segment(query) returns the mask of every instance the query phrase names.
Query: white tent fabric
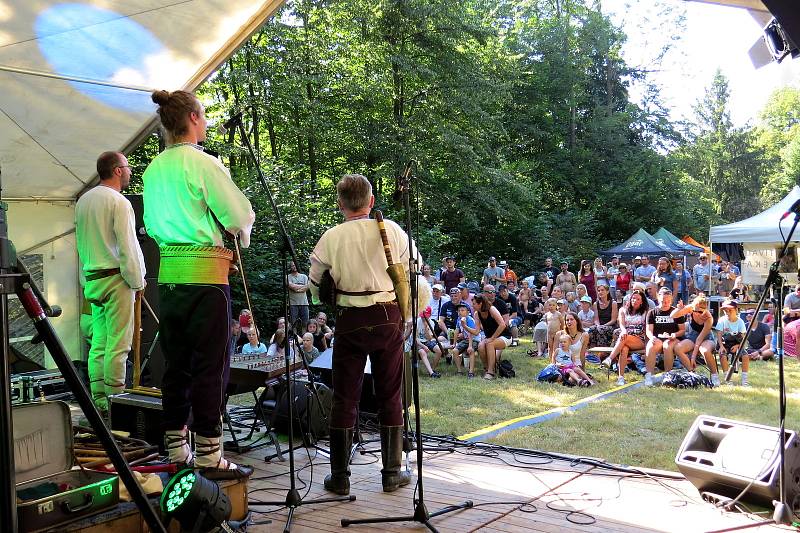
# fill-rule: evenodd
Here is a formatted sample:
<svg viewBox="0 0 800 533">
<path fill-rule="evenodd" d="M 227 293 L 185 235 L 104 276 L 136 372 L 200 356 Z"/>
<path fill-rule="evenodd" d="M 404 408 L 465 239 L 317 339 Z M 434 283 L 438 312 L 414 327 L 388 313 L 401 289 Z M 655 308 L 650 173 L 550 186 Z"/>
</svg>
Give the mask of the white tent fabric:
<svg viewBox="0 0 800 533">
<path fill-rule="evenodd" d="M 781 230 L 786 237 L 793 223 L 793 217 L 788 217 L 780 223 L 780 231 L 778 225 L 781 218 L 800 197 L 800 187 L 796 186 L 781 201 L 764 211 L 747 219 L 734 223 L 711 227 L 709 235 L 710 242 L 717 243 L 782 243 Z M 800 241 L 800 232 L 796 232 L 792 241 Z"/>
<path fill-rule="evenodd" d="M 74 201 L 95 179 L 95 159 L 103 150 L 131 151 L 156 127 L 155 107 L 148 96 L 153 89 L 195 89 L 281 6 L 284 0 L 84 0 L 80 3 L 49 0 L 0 0 L 0 164 L 3 198 L 9 202 L 9 234 L 17 249 L 44 256 L 44 295 L 64 308 L 64 315 L 53 322 L 69 353 L 76 359 L 79 351 L 79 296 L 77 256 L 74 239 Z"/>
</svg>

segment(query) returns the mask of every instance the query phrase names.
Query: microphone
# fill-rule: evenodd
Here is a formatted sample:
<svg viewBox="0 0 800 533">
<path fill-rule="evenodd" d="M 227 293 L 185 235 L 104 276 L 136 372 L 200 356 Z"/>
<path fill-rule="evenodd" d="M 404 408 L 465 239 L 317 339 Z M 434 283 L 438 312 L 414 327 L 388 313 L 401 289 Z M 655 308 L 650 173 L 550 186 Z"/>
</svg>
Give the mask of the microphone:
<svg viewBox="0 0 800 533">
<path fill-rule="evenodd" d="M 792 214 L 795 214 L 796 216 L 800 216 L 800 199 L 797 199 L 792 205 L 782 216 L 780 220 L 782 221 Z"/>
<path fill-rule="evenodd" d="M 217 132 L 222 135 L 223 135 L 235 127 L 239 122 L 243 116 L 244 110 L 240 110 L 234 114 L 226 121 L 222 124 L 217 127 Z"/>
</svg>

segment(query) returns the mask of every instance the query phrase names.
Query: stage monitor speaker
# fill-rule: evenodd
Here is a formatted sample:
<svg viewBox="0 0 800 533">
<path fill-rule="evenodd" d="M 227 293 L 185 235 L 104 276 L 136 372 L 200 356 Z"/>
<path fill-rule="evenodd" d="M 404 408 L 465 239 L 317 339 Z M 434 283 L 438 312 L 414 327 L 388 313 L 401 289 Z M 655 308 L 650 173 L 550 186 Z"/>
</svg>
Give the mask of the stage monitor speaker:
<svg viewBox="0 0 800 533">
<path fill-rule="evenodd" d="M 329 418 L 333 395 L 331 390 L 326 385 L 319 383 L 315 384 L 319 400 L 318 404 L 312 393 L 310 382 L 304 381 L 293 381 L 294 392 L 292 396 L 294 421 L 293 430 L 295 435 L 302 435 L 306 445 L 313 444 L 318 439 L 327 437 L 329 433 Z M 274 422 L 274 428 L 279 431 L 288 434 L 289 419 L 288 414 L 288 395 L 285 387 L 275 405 Z"/>
<path fill-rule="evenodd" d="M 752 482 L 741 500 L 769 505 L 779 498 L 779 429 L 757 424 L 701 415 L 694 422 L 683 441 L 675 459 L 678 469 L 699 491 L 734 498 Z M 790 509 L 796 509 L 800 492 L 800 450 L 796 432 L 786 430 L 785 449 L 786 502 Z"/>
</svg>

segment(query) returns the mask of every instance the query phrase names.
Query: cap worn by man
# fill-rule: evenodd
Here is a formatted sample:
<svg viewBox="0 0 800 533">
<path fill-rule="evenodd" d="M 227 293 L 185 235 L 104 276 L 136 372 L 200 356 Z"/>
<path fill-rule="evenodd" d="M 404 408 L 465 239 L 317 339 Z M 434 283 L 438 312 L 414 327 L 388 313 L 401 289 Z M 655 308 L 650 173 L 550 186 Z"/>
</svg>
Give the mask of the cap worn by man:
<svg viewBox="0 0 800 533">
<path fill-rule="evenodd" d="M 437 283 L 432 286 L 432 290 L 434 290 L 443 291 L 444 289 L 442 285 Z"/>
</svg>

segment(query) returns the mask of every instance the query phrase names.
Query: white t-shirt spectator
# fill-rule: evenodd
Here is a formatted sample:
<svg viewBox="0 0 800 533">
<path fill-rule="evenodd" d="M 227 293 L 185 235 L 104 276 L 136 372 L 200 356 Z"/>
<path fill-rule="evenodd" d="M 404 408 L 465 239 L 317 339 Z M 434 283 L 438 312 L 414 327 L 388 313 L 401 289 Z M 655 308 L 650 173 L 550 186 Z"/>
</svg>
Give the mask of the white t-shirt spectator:
<svg viewBox="0 0 800 533">
<path fill-rule="evenodd" d="M 432 297 L 429 303 L 432 311 L 431 317 L 434 321 L 438 321 L 442 308 L 445 303 L 450 301 L 449 297 L 443 294 L 442 294 L 438 300 Z"/>
</svg>

